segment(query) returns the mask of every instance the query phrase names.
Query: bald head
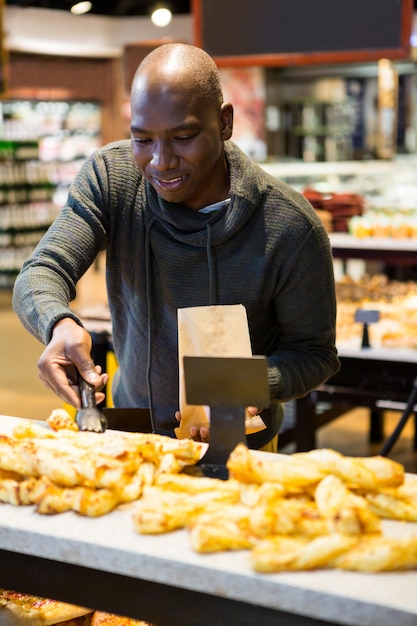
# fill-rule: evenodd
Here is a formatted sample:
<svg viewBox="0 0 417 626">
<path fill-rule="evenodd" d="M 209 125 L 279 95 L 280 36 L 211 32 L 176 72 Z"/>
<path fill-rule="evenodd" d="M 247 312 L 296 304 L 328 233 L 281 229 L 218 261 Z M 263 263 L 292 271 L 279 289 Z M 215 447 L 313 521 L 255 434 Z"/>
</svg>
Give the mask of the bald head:
<svg viewBox="0 0 417 626">
<path fill-rule="evenodd" d="M 211 57 L 199 48 L 185 44 L 166 44 L 155 49 L 141 63 L 133 80 L 131 98 L 131 134 L 133 154 L 139 169 L 161 198 L 172 203 L 178 203 L 190 209 L 197 210 L 226 198 L 229 194 L 230 182 L 224 147 L 224 142 L 231 138 L 233 125 L 233 108 L 231 103 L 224 103 L 217 67 Z"/>
<path fill-rule="evenodd" d="M 193 92 L 217 108 L 221 106 L 223 100 L 223 96 L 218 69 L 212 58 L 204 51 L 198 47 L 187 44 L 172 43 L 159 46 L 145 57 L 139 66 L 135 74 L 132 85 L 132 99 L 134 99 L 143 88 L 152 84 L 162 90 L 167 89 L 180 89 Z"/>
</svg>

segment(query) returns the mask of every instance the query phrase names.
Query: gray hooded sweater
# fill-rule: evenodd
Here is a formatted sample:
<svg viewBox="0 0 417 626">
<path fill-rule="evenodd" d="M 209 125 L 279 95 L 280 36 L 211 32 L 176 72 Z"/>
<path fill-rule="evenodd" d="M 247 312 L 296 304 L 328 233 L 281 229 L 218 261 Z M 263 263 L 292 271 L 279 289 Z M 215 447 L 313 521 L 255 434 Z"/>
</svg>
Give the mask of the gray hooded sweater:
<svg viewBox="0 0 417 626">
<path fill-rule="evenodd" d="M 247 312 L 253 354 L 268 356 L 271 407 L 262 414 L 269 428 L 253 448 L 262 445 L 278 430 L 280 402 L 303 396 L 334 374 L 339 367 L 335 343 L 335 295 L 332 257 L 328 236 L 315 212 L 302 195 L 267 174 L 230 141 L 225 146 L 231 181 L 229 204 L 217 212 L 204 214 L 162 200 L 140 173 L 133 158 L 129 139 L 110 144 L 95 152 L 82 167 L 69 191 L 67 203 L 34 252 L 24 265 L 15 283 L 14 308 L 26 328 L 45 345 L 50 339 L 54 325 L 65 316 L 81 322 L 69 306 L 76 294 L 76 284 L 100 251 L 106 250 L 106 278 L 113 333 L 113 344 L 119 367 L 113 383 L 113 396 L 116 407 L 150 407 L 156 432 L 172 435 L 177 423 L 174 415 L 178 407 L 177 308 L 219 304 L 243 304 Z"/>
</svg>

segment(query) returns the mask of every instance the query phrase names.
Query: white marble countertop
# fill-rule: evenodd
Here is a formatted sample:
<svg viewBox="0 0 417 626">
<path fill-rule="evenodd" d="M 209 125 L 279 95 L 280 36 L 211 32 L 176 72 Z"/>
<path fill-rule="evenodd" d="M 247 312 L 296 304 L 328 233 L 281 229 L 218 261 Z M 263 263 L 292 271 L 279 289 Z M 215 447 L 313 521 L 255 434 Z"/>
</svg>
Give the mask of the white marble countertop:
<svg viewBox="0 0 417 626">
<path fill-rule="evenodd" d="M 248 552 L 242 551 L 202 555 L 191 551 L 185 530 L 158 536 L 141 536 L 135 532 L 131 518 L 133 504 L 104 516 L 93 519 L 70 513 L 48 516 L 37 514 L 33 507 L 0 504 L 0 549 L 86 567 L 169 585 L 191 590 L 228 598 L 295 614 L 328 621 L 343 625 L 415 626 L 417 622 L 417 571 L 375 574 L 367 574 L 328 570 L 260 575 L 250 569 Z M 406 524 L 395 522 L 383 522 L 387 534 L 417 533 L 417 524 Z M 0 432 L 8 434 L 16 419 L 0 415 Z"/>
</svg>

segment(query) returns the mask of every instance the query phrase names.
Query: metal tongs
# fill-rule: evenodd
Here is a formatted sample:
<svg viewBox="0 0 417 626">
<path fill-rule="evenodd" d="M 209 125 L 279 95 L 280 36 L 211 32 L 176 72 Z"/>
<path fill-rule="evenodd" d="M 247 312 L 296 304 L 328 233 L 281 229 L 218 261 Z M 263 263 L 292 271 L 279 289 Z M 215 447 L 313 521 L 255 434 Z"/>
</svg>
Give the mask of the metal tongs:
<svg viewBox="0 0 417 626">
<path fill-rule="evenodd" d="M 81 406 L 76 415 L 76 422 L 80 431 L 104 432 L 107 427 L 107 419 L 97 406 L 95 398 L 95 387 L 79 376 L 79 383 Z"/>
</svg>

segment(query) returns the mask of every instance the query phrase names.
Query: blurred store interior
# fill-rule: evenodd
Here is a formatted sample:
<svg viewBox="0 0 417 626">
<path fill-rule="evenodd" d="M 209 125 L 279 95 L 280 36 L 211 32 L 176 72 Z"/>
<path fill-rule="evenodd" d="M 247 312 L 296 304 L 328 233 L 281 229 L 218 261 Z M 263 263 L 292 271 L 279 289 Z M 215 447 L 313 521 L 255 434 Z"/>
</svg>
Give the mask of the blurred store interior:
<svg viewBox="0 0 417 626">
<path fill-rule="evenodd" d="M 411 0 L 404 0 L 403 11 L 410 11 L 406 50 L 386 50 L 338 55 L 311 51 L 300 61 L 290 55 L 287 62 L 267 63 L 219 63 L 225 98 L 234 102 L 236 117 L 234 139 L 260 165 L 304 193 L 318 211 L 334 245 L 338 303 L 338 342 L 342 355 L 361 348 L 363 325 L 354 319 L 357 309 L 379 309 L 379 321 L 370 328 L 372 348 L 390 351 L 386 363 L 417 362 L 417 8 Z M 148 51 L 169 40 L 196 43 L 196 18 L 201 19 L 203 2 L 169 2 L 173 19 L 163 28 L 152 23 L 149 1 L 92 2 L 88 13 L 76 15 L 69 11 L 74 2 L 38 0 L 8 0 L 1 4 L 3 30 L 0 116 L 0 413 L 43 419 L 60 403 L 37 379 L 36 362 L 43 348 L 22 329 L 11 308 L 11 295 L 16 272 L 65 202 L 68 186 L 86 157 L 100 145 L 129 136 L 129 88 L 136 67 Z M 369 407 L 348 403 L 345 413 L 317 430 L 317 445 L 356 455 L 376 453 L 382 442 L 369 442 Z M 81 282 L 74 308 L 106 307 L 104 259 L 100 257 Z M 416 420 L 410 419 L 392 454 L 414 472 L 417 468 L 414 428 Z M 404 408 L 413 377 L 393 384 L 402 390 L 394 405 L 384 411 L 384 436 L 391 431 Z M 239 7 L 257 14 L 259 3 L 243 2 Z M 387 390 L 388 382 L 379 378 L 374 388 Z M 325 23 L 325 16 L 317 15 L 318 25 Z M 291 442 L 283 451 L 294 450 Z M 236 36 L 231 24 L 230 37 Z M 376 10 L 374 24 L 379 24 Z"/>
</svg>

